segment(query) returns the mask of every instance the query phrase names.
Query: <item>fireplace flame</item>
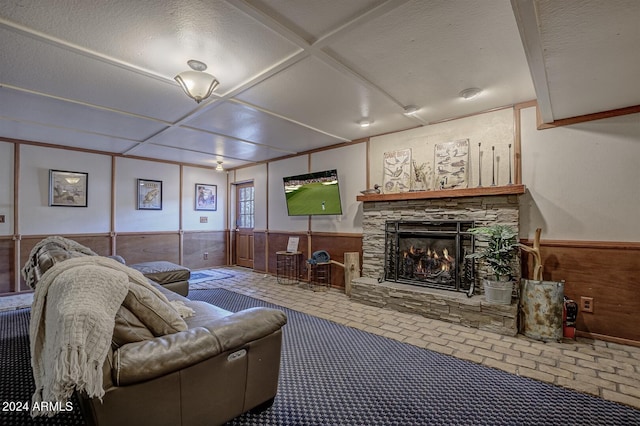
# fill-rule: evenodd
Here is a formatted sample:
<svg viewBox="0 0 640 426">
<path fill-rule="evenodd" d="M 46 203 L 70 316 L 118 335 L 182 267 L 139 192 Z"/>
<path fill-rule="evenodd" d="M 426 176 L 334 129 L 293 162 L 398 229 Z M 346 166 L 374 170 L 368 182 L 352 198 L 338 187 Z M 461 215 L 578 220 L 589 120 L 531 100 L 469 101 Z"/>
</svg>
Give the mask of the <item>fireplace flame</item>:
<svg viewBox="0 0 640 426">
<path fill-rule="evenodd" d="M 414 273 L 425 276 L 438 275 L 444 272 L 452 271 L 455 267 L 455 258 L 451 256 L 447 248 L 443 248 L 441 252 L 430 247 L 421 248 L 412 245 L 401 253 L 403 259 L 410 262 Z"/>
</svg>

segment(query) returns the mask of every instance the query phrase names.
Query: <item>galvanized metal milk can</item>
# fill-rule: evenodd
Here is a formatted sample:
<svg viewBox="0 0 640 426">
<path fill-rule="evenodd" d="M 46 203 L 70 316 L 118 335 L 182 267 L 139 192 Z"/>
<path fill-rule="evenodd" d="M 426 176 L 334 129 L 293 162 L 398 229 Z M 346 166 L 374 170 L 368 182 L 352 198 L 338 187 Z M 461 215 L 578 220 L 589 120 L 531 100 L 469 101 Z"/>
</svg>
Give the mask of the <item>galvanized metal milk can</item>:
<svg viewBox="0 0 640 426">
<path fill-rule="evenodd" d="M 550 281 L 541 281 L 521 279 L 520 316 L 520 332 L 526 336 L 537 340 L 546 341 L 561 341 L 563 336 L 563 330 L 562 323 L 563 313 L 564 281 L 560 282 Z"/>
</svg>

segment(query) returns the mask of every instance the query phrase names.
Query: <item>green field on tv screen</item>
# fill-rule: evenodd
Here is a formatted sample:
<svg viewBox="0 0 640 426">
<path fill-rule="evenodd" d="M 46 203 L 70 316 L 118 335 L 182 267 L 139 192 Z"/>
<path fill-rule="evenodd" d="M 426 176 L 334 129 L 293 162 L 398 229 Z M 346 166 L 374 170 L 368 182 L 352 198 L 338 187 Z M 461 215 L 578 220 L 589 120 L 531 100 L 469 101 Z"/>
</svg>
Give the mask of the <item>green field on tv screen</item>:
<svg viewBox="0 0 640 426">
<path fill-rule="evenodd" d="M 342 214 L 339 190 L 337 183 L 328 185 L 320 182 L 314 182 L 302 186 L 296 190 L 286 193 L 287 206 L 289 215 L 333 215 Z"/>
</svg>

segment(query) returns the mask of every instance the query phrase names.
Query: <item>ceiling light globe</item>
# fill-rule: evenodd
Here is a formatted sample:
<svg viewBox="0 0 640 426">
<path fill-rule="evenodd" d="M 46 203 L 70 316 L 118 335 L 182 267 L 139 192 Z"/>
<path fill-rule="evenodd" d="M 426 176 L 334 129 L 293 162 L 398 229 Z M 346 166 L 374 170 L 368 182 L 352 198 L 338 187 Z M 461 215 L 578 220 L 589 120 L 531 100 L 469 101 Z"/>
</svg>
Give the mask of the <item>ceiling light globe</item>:
<svg viewBox="0 0 640 426">
<path fill-rule="evenodd" d="M 186 71 L 177 75 L 175 79 L 180 85 L 187 95 L 198 103 L 207 98 L 211 95 L 213 91 L 219 84 L 215 77 L 207 73 L 198 71 Z"/>
</svg>

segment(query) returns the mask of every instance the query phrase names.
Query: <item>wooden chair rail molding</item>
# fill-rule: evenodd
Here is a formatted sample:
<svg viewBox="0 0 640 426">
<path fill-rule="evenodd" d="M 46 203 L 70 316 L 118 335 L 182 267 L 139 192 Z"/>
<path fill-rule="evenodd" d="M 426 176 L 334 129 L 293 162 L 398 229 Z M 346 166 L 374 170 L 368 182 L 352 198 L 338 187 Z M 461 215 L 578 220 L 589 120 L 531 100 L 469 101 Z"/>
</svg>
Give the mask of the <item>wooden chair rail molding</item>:
<svg viewBox="0 0 640 426">
<path fill-rule="evenodd" d="M 400 193 L 382 194 L 370 194 L 357 196 L 357 200 L 366 202 L 385 201 L 396 201 L 425 199 L 452 198 L 488 196 L 511 195 L 520 195 L 524 194 L 526 190 L 525 185 L 519 184 L 512 184 L 514 185 L 481 187 L 462 189 L 455 189 L 424 191 L 404 192 Z"/>
</svg>

